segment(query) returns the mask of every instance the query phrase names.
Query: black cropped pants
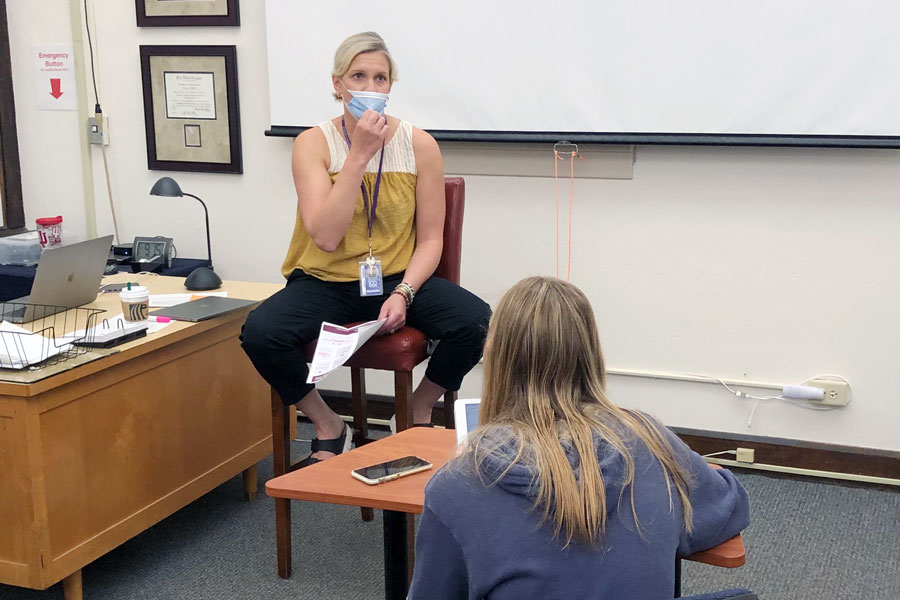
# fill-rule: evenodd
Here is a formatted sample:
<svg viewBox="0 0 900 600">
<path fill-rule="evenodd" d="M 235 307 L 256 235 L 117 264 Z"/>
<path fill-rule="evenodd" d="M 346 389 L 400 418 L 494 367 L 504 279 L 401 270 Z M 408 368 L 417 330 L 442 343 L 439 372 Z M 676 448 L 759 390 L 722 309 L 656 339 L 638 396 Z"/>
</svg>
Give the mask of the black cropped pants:
<svg viewBox="0 0 900 600">
<path fill-rule="evenodd" d="M 376 319 L 384 302 L 396 285 L 402 281 L 403 272 L 384 278 L 385 296 L 360 297 L 358 281 L 342 282 L 324 281 L 295 269 L 284 288 L 266 300 L 249 314 L 241 333 L 242 347 L 264 379 L 277 391 L 285 404 L 294 404 L 307 395 L 315 386 L 307 383 L 308 367 L 302 352 L 303 346 L 317 338 L 323 321 L 339 324 Z M 406 324 L 420 330 L 430 339 L 439 340 L 426 369 L 426 377 L 436 384 L 450 391 L 458 390 L 464 376 L 480 361 L 491 311 L 489 305 L 458 285 L 437 277 L 430 277 L 416 293 L 414 301 L 407 311 Z"/>
</svg>

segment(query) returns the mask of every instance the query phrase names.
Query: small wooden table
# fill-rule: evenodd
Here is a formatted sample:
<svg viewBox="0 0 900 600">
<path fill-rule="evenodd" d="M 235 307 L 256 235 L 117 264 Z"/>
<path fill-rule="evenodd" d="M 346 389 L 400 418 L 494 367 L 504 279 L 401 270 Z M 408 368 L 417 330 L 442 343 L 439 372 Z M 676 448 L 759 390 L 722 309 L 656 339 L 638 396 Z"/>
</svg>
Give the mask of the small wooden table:
<svg viewBox="0 0 900 600">
<path fill-rule="evenodd" d="M 385 597 L 389 600 L 406 598 L 413 561 L 411 515 L 423 512 L 425 486 L 436 471 L 454 456 L 457 446 L 455 430 L 413 428 L 379 440 L 333 458 L 270 480 L 266 484 L 266 493 L 272 497 L 383 509 L 385 574 Z M 401 478 L 386 484 L 370 486 L 352 478 L 349 471 L 406 455 L 415 455 L 430 461 L 435 467 L 431 470 Z M 739 535 L 717 547 L 686 557 L 686 559 L 724 567 L 736 567 L 744 564 L 744 549 L 742 539 Z M 676 586 L 680 584 L 680 559 L 676 559 L 678 579 Z M 279 555 L 279 563 L 290 559 Z M 284 550 L 279 546 L 279 554 Z"/>
</svg>

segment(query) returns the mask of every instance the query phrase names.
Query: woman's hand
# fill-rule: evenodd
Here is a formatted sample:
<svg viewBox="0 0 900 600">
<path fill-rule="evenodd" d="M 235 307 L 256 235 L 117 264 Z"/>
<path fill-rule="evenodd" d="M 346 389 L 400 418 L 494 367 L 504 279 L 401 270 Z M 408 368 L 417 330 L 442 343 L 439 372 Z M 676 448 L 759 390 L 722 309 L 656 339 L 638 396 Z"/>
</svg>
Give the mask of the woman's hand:
<svg viewBox="0 0 900 600">
<path fill-rule="evenodd" d="M 386 319 L 379 331 L 379 335 L 392 333 L 405 324 L 406 314 L 407 310 L 405 298 L 400 294 L 391 293 L 382 306 L 377 320 Z"/>
<path fill-rule="evenodd" d="M 356 155 L 365 164 L 381 149 L 386 139 L 389 129 L 387 119 L 373 110 L 367 110 L 357 122 L 352 138 L 350 152 Z"/>
</svg>

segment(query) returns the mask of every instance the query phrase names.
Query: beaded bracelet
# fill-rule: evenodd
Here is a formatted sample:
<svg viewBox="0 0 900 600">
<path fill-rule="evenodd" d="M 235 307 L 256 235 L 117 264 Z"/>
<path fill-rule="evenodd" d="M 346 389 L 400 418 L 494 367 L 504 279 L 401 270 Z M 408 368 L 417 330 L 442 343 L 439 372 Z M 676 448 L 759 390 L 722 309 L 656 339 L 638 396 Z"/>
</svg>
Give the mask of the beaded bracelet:
<svg viewBox="0 0 900 600">
<path fill-rule="evenodd" d="M 392 292 L 403 296 L 406 303 L 406 307 L 409 308 L 413 301 L 415 296 L 415 292 L 412 286 L 406 282 L 402 282 L 396 286 Z"/>
<path fill-rule="evenodd" d="M 396 289 L 391 292 L 391 295 L 397 295 L 401 296 L 404 300 L 406 304 L 407 309 L 408 309 L 411 303 L 409 298 L 406 294 L 406 293 L 400 290 Z"/>
<path fill-rule="evenodd" d="M 396 286 L 392 293 L 402 295 L 406 303 L 407 308 L 411 305 L 414 296 L 414 292 L 409 284 L 401 283 Z"/>
</svg>

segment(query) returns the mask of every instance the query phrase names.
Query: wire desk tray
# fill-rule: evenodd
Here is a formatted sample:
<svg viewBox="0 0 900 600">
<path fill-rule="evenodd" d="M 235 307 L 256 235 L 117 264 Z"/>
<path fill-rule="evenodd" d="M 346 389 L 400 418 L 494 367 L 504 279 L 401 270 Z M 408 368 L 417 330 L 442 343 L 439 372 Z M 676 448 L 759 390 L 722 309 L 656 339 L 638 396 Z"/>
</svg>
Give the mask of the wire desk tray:
<svg viewBox="0 0 900 600">
<path fill-rule="evenodd" d="M 106 311 L 96 308 L 70 308 L 58 306 L 16 302 L 1 302 L 0 307 L 0 368 L 9 369 L 39 368 L 64 362 L 88 351 L 98 325 L 99 315 Z"/>
</svg>

